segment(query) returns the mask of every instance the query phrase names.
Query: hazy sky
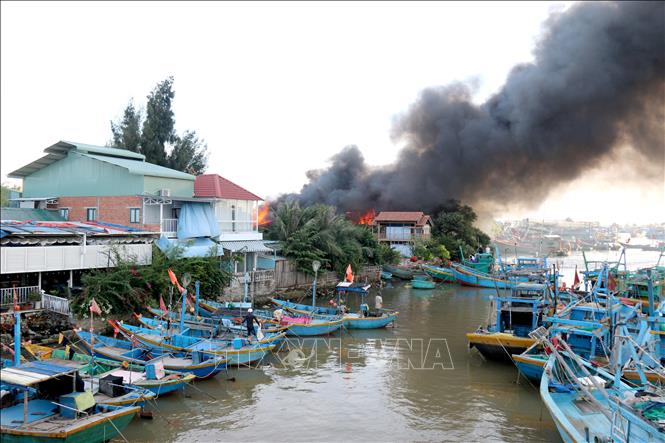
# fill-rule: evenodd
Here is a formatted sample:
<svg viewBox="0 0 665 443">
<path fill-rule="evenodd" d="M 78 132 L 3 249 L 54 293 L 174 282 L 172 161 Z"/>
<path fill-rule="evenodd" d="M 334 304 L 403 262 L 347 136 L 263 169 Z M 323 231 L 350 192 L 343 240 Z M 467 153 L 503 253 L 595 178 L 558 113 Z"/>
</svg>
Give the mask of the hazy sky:
<svg viewBox="0 0 665 443">
<path fill-rule="evenodd" d="M 131 97 L 140 107 L 155 84 L 170 75 L 174 76 L 176 128 L 180 132 L 192 128 L 207 141 L 210 152 L 209 172 L 219 173 L 264 197 L 300 190 L 308 170 L 325 166 L 327 159 L 349 143 L 359 145 L 369 163 L 384 164 L 393 161 L 399 148 L 389 139 L 393 116 L 406 110 L 423 88 L 459 80 L 477 83 L 477 101 L 481 101 L 501 86 L 513 65 L 529 61 L 542 24 L 551 10 L 568 7 L 566 3 L 314 3 L 254 4 L 208 3 L 11 3 L 1 5 L 1 174 L 4 182 L 8 173 L 41 156 L 44 148 L 62 139 L 102 145 L 110 138 L 109 120 L 118 118 Z M 665 182 L 630 187 L 605 167 L 555 191 L 541 207 L 500 214 L 505 217 L 565 218 L 628 222 L 665 221 Z"/>
</svg>

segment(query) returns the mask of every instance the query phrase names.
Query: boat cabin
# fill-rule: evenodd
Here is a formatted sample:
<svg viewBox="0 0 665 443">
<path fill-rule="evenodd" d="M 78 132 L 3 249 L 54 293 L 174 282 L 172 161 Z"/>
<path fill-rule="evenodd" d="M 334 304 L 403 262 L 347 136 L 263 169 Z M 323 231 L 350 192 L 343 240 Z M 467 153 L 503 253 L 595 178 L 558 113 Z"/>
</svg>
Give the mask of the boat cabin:
<svg viewBox="0 0 665 443">
<path fill-rule="evenodd" d="M 522 283 L 515 286 L 511 291 L 510 296 L 500 296 L 497 298 L 496 311 L 496 321 L 490 332 L 498 332 L 511 333 L 518 337 L 528 337 L 529 333 L 543 324 L 543 321 L 551 305 L 548 293 L 549 289 L 547 285 L 531 283 Z"/>
</svg>

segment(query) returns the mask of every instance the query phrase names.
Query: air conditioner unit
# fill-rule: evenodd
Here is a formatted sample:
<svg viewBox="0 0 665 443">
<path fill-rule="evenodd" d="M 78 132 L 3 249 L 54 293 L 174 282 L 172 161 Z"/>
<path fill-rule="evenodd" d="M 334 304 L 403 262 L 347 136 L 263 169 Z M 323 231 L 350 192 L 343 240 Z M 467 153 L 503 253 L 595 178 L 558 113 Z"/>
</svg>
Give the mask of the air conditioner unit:
<svg viewBox="0 0 665 443">
<path fill-rule="evenodd" d="M 159 191 L 159 195 L 163 197 L 170 197 L 170 189 L 160 189 Z"/>
</svg>

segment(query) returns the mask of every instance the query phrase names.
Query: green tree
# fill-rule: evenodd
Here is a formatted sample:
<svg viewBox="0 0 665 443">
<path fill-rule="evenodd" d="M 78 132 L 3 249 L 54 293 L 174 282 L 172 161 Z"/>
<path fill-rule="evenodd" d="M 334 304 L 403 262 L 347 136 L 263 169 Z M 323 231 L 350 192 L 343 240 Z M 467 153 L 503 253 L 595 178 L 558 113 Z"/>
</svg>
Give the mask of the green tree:
<svg viewBox="0 0 665 443">
<path fill-rule="evenodd" d="M 433 238 L 445 247 L 450 254 L 452 259 L 457 260 L 461 259 L 459 249 L 463 250 L 465 255 L 471 255 L 478 251 L 488 246 L 490 242 L 489 236 L 479 229 L 474 226 L 477 216 L 473 209 L 467 205 L 463 205 L 456 201 L 451 201 L 434 219 L 434 225 L 432 230 Z"/>
<path fill-rule="evenodd" d="M 14 189 L 7 185 L 3 184 L 0 188 L 0 205 L 1 207 L 5 207 L 9 206 L 11 193 Z"/>
<path fill-rule="evenodd" d="M 117 122 L 111 121 L 112 140 L 110 144 L 114 147 L 126 149 L 135 152 L 141 152 L 141 124 L 142 118 L 141 111 L 135 108 L 131 99 L 124 111 L 122 119 Z"/>
<path fill-rule="evenodd" d="M 172 76 L 159 83 L 148 96 L 146 111 L 146 117 L 143 123 L 141 142 L 142 152 L 146 157 L 146 161 L 164 166 L 168 166 L 166 148 L 167 144 L 171 144 L 176 141 L 175 124 L 174 114 L 172 110 L 172 101 L 176 95 L 173 89 L 173 78 Z"/>
<path fill-rule="evenodd" d="M 207 167 L 208 156 L 207 149 L 207 144 L 201 139 L 199 139 L 195 131 L 185 131 L 182 137 L 177 136 L 173 148 L 168 157 L 168 166 L 173 169 L 189 173 L 195 175 L 199 175 L 204 173 Z"/>
</svg>

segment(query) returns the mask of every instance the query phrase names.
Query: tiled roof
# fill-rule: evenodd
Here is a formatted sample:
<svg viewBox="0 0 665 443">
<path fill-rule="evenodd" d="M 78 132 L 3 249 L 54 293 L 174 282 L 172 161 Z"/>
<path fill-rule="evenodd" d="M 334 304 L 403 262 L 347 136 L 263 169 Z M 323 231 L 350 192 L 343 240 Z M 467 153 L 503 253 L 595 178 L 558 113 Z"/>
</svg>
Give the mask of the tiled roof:
<svg viewBox="0 0 665 443">
<path fill-rule="evenodd" d="M 195 197 L 209 197 L 240 200 L 250 200 L 254 201 L 263 200 L 262 198 L 256 195 L 232 182 L 216 174 L 206 174 L 195 177 L 194 192 Z"/>
<path fill-rule="evenodd" d="M 417 223 L 424 216 L 424 212 L 401 212 L 385 211 L 381 211 L 374 219 L 375 222 L 410 222 Z"/>
</svg>

